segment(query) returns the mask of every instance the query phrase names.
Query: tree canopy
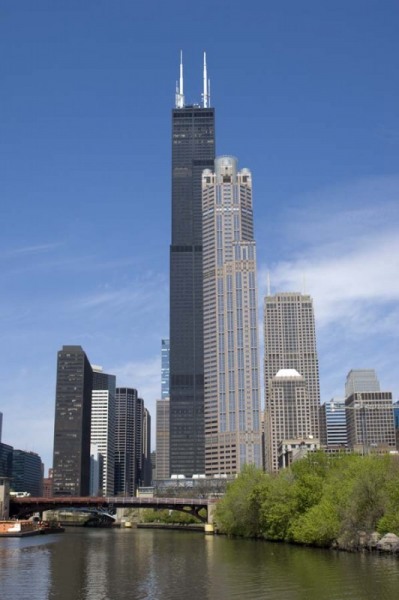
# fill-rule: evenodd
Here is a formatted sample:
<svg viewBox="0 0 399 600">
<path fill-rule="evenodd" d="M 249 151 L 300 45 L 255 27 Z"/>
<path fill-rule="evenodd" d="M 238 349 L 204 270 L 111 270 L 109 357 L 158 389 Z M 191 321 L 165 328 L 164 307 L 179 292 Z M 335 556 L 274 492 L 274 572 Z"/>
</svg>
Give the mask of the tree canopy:
<svg viewBox="0 0 399 600">
<path fill-rule="evenodd" d="M 343 545 L 356 545 L 359 536 L 377 531 L 381 534 L 389 532 L 399 535 L 399 457 L 390 455 L 382 456 L 365 456 L 341 454 L 331 456 L 316 451 L 273 476 L 248 465 L 233 483 L 229 484 L 225 497 L 218 503 L 215 518 L 218 529 L 225 534 L 324 546 L 330 546 L 337 542 Z"/>
</svg>

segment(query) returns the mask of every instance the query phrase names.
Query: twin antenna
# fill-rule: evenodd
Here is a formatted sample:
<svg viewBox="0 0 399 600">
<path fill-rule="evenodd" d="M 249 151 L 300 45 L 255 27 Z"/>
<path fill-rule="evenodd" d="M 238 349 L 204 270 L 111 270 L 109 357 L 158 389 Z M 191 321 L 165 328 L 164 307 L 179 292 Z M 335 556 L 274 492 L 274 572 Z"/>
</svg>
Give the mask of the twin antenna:
<svg viewBox="0 0 399 600">
<path fill-rule="evenodd" d="M 176 108 L 184 108 L 185 104 L 185 100 L 183 86 L 183 54 L 181 50 L 180 55 L 180 73 L 179 82 L 176 82 L 176 89 L 175 104 Z M 204 51 L 203 66 L 203 83 L 202 104 L 203 108 L 208 108 L 210 105 L 210 81 L 207 77 L 206 53 Z"/>
</svg>

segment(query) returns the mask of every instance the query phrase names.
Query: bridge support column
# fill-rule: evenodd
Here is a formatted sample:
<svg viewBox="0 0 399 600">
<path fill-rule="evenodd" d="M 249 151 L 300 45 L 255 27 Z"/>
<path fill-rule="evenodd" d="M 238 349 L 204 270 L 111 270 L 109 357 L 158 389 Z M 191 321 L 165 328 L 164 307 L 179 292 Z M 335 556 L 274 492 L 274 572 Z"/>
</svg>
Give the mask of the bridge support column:
<svg viewBox="0 0 399 600">
<path fill-rule="evenodd" d="M 205 525 L 205 534 L 214 534 L 214 514 L 216 506 L 215 504 L 208 504 L 207 513 L 207 522 Z"/>
</svg>

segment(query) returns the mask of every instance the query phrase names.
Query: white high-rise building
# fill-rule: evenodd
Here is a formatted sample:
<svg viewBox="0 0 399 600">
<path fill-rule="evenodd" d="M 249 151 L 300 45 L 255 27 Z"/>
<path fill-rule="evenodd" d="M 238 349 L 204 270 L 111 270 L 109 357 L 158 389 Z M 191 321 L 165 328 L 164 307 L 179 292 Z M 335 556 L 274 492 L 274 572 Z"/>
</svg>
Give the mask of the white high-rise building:
<svg viewBox="0 0 399 600">
<path fill-rule="evenodd" d="M 237 170 L 237 160 L 229 155 L 215 159 L 215 173 L 206 168 L 202 176 L 203 271 L 204 307 L 204 355 L 205 471 L 207 475 L 239 473 L 245 464 L 261 465 L 261 443 L 257 309 L 256 250 L 253 233 L 252 180 L 251 172 L 247 169 Z"/>
<path fill-rule="evenodd" d="M 278 429 L 276 419 L 280 418 L 278 412 L 274 411 L 271 402 L 271 395 L 273 387 L 271 383 L 280 370 L 293 369 L 301 376 L 306 387 L 306 393 L 307 433 L 315 438 L 319 439 L 319 409 L 320 403 L 319 376 L 313 305 L 311 297 L 300 293 L 285 292 L 266 296 L 264 304 L 264 340 L 265 346 L 264 357 L 265 401 L 265 428 L 266 466 L 268 471 L 276 471 L 278 467 L 277 445 L 283 441 L 279 436 L 290 437 L 288 433 Z M 273 431 L 277 432 L 271 441 L 270 436 Z M 297 424 L 297 430 L 301 431 L 301 426 Z"/>
<path fill-rule="evenodd" d="M 91 420 L 91 445 L 96 446 L 101 459 L 100 463 L 101 471 L 100 476 L 101 484 L 100 489 L 104 496 L 112 496 L 114 492 L 115 441 L 115 385 L 116 379 L 114 375 L 109 375 L 102 372 L 102 368 L 97 366 L 92 365 L 93 373 L 92 407 Z"/>
</svg>

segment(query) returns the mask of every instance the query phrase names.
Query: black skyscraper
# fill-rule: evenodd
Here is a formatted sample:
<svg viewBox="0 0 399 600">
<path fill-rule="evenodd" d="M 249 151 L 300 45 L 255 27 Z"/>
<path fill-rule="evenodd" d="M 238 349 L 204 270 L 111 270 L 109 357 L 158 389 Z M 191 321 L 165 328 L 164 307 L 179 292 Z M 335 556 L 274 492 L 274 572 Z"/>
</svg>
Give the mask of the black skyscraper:
<svg viewBox="0 0 399 600">
<path fill-rule="evenodd" d="M 138 399 L 137 390 L 133 388 L 116 388 L 116 415 L 115 448 L 115 494 L 122 496 L 133 496 L 135 492 L 137 473 L 136 446 L 136 429 L 137 409 Z"/>
<path fill-rule="evenodd" d="M 172 241 L 170 249 L 170 464 L 171 474 L 183 474 L 189 477 L 195 473 L 204 473 L 204 407 L 203 324 L 202 247 L 202 214 L 201 183 L 202 171 L 207 168 L 213 169 L 215 154 L 215 120 L 214 109 L 208 107 L 206 68 L 204 63 L 204 84 L 203 105 L 184 106 L 182 67 L 181 63 L 180 88 L 176 95 L 176 107 L 172 112 Z"/>
<path fill-rule="evenodd" d="M 80 346 L 63 346 L 62 350 L 58 352 L 54 439 L 53 480 L 53 496 L 89 496 L 90 476 L 90 438 L 91 416 L 91 400 L 93 384 L 93 374 L 92 369 L 85 353 Z"/>
</svg>

